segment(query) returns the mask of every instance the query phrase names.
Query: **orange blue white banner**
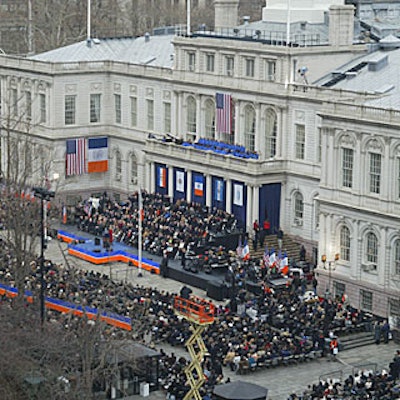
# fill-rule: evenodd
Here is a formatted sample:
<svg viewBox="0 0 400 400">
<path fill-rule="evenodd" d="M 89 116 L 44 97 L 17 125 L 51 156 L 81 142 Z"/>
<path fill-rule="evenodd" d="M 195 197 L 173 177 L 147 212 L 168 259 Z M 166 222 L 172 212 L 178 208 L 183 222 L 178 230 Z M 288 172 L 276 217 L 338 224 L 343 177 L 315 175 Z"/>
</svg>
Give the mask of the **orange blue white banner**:
<svg viewBox="0 0 400 400">
<path fill-rule="evenodd" d="M 94 138 L 88 138 L 88 173 L 93 173 L 104 172 L 108 171 L 108 137 L 96 137 Z"/>
</svg>

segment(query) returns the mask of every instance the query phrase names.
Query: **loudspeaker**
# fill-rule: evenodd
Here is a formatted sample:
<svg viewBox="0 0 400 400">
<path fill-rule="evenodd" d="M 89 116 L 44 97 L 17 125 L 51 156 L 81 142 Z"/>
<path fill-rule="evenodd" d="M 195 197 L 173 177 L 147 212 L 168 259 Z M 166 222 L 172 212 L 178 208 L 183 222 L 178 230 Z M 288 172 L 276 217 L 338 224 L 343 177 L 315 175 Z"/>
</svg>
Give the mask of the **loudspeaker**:
<svg viewBox="0 0 400 400">
<path fill-rule="evenodd" d="M 215 300 L 220 301 L 224 300 L 224 293 L 226 289 L 223 284 L 218 283 L 208 282 L 207 287 L 207 296 Z"/>
<path fill-rule="evenodd" d="M 96 246 L 100 246 L 101 245 L 101 241 L 100 238 L 96 237 L 94 240 L 95 247 Z"/>
</svg>

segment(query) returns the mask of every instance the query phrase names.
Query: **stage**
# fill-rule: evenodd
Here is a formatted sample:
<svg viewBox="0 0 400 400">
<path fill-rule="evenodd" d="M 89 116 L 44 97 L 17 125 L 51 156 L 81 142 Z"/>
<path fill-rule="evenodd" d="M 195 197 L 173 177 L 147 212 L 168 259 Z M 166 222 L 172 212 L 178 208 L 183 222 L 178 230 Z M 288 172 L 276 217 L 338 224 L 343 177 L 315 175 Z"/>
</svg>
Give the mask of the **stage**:
<svg viewBox="0 0 400 400">
<path fill-rule="evenodd" d="M 118 242 L 114 242 L 110 245 L 102 239 L 84 232 L 79 231 L 75 226 L 63 225 L 57 231 L 56 237 L 60 240 L 68 243 L 68 252 L 70 255 L 97 265 L 105 265 L 115 262 L 124 262 L 133 267 L 138 267 L 139 263 L 138 251 L 137 249 Z M 228 272 L 227 268 L 217 268 L 210 271 L 197 270 L 191 267 L 191 263 L 188 259 L 186 263 L 187 268 L 183 269 L 181 265 L 181 260 L 177 259 L 169 259 L 167 269 L 163 271 L 160 270 L 161 257 L 143 251 L 141 268 L 153 274 L 159 274 L 163 272 L 163 276 L 206 291 L 208 297 L 220 301 L 230 297 L 232 293 L 232 289 L 227 278 Z"/>
</svg>

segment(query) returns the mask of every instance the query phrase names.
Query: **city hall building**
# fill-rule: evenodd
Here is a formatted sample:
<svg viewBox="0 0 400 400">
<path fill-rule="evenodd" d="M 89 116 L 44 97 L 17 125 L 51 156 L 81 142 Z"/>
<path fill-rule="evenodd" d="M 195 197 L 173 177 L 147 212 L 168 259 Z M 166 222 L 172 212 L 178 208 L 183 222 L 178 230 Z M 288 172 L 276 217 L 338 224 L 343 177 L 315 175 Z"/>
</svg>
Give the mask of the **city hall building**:
<svg viewBox="0 0 400 400">
<path fill-rule="evenodd" d="M 206 28 L 192 33 L 161 28 L 140 38 L 89 39 L 69 46 L 26 58 L 0 56 L 2 130 L 1 137 L 1 168 L 4 177 L 18 142 L 27 141 L 30 149 L 24 161 L 31 166 L 33 183 L 51 183 L 61 199 L 72 205 L 76 199 L 106 191 L 117 200 L 140 188 L 165 194 L 176 200 L 182 198 L 233 213 L 241 227 L 251 233 L 253 220 L 269 220 L 273 229 L 279 228 L 305 245 L 318 267 L 319 287 L 339 295 L 346 293 L 353 306 L 384 316 L 400 317 L 400 96 L 400 40 L 388 31 L 383 38 L 366 23 L 359 20 L 360 15 L 368 16 L 368 6 L 357 10 L 342 0 L 320 1 L 290 1 L 268 0 L 261 21 L 246 21 L 238 26 L 238 0 L 215 0 L 215 28 L 211 31 Z M 400 10 L 388 2 L 387 15 L 399 18 Z"/>
</svg>

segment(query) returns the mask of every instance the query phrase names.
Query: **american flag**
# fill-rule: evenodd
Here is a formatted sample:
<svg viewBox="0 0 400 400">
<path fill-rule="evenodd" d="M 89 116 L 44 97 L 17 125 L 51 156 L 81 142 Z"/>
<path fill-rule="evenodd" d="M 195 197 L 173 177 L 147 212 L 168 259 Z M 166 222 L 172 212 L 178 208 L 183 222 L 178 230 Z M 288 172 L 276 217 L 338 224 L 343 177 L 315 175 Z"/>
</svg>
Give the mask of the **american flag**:
<svg viewBox="0 0 400 400">
<path fill-rule="evenodd" d="M 232 133 L 232 99 L 230 94 L 216 93 L 216 133 Z"/>
<path fill-rule="evenodd" d="M 84 138 L 79 138 L 77 139 L 70 139 L 66 141 L 66 176 L 81 175 L 87 173 L 86 154 L 86 142 Z"/>
</svg>

